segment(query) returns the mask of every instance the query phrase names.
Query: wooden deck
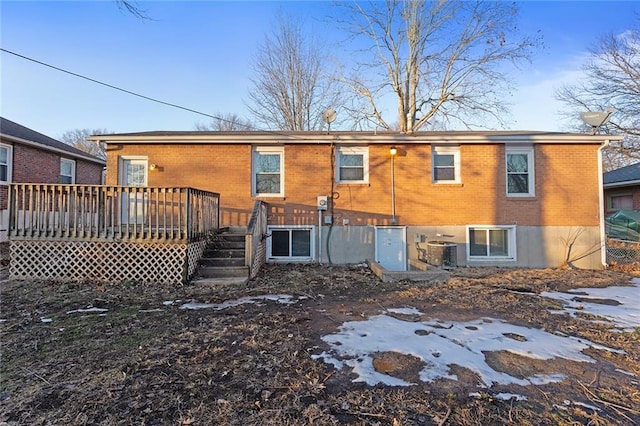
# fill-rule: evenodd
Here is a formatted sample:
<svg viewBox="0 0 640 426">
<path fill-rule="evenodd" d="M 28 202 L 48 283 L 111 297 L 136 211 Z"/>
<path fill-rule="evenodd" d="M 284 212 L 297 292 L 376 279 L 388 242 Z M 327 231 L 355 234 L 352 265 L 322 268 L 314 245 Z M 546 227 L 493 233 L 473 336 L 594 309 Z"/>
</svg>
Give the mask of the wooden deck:
<svg viewBox="0 0 640 426">
<path fill-rule="evenodd" d="M 220 194 L 184 187 L 142 187 L 82 185 L 11 184 L 9 236 L 10 244 L 10 277 L 22 279 L 34 278 L 113 281 L 134 280 L 161 283 L 185 282 L 193 275 L 208 239 L 219 227 Z"/>
</svg>

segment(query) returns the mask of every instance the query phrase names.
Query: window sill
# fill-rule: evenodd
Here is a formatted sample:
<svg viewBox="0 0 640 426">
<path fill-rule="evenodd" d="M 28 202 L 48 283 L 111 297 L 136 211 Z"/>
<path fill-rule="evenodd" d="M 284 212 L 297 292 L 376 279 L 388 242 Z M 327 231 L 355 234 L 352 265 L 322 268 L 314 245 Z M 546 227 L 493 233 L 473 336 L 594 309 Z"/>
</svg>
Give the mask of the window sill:
<svg viewBox="0 0 640 426">
<path fill-rule="evenodd" d="M 272 195 L 274 196 L 268 195 L 252 195 L 251 199 L 255 200 L 276 201 L 284 201 L 287 199 L 283 196 L 279 195 Z"/>
<path fill-rule="evenodd" d="M 514 262 L 518 260 L 516 258 L 510 257 L 468 257 L 466 262 Z"/>
<path fill-rule="evenodd" d="M 353 186 L 370 186 L 370 183 L 368 182 L 350 182 L 338 181 L 337 180 L 336 185 Z"/>
<path fill-rule="evenodd" d="M 464 184 L 460 182 L 432 182 L 432 187 L 442 186 L 453 187 L 464 187 Z"/>
<path fill-rule="evenodd" d="M 514 201 L 536 201 L 539 199 L 534 195 L 526 195 L 521 196 L 513 195 L 507 195 L 507 200 Z"/>
</svg>

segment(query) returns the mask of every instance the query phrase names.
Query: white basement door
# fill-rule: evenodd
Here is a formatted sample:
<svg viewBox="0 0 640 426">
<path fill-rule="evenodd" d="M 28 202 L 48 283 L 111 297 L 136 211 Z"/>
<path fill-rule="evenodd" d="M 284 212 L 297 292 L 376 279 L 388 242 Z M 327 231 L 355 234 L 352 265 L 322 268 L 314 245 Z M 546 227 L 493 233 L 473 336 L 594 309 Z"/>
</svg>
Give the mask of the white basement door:
<svg viewBox="0 0 640 426">
<path fill-rule="evenodd" d="M 406 227 L 402 226 L 381 226 L 376 228 L 375 237 L 375 260 L 388 271 L 407 271 L 406 250 Z"/>
</svg>

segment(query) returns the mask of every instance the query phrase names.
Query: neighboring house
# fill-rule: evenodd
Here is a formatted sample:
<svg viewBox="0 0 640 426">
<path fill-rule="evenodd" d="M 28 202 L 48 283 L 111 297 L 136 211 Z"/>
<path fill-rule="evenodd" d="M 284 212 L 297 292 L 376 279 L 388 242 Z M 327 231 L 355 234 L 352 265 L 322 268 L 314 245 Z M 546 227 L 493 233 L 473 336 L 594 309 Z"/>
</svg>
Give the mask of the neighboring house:
<svg viewBox="0 0 640 426">
<path fill-rule="evenodd" d="M 603 183 L 605 203 L 605 215 L 610 215 L 622 210 L 640 210 L 640 163 L 634 164 L 604 173 L 603 179 Z"/>
<path fill-rule="evenodd" d="M 0 241 L 7 241 L 9 183 L 50 183 L 73 184 L 101 184 L 105 162 L 101 159 L 97 158 L 71 146 L 4 118 L 0 117 Z"/>
<path fill-rule="evenodd" d="M 368 132 L 153 132 L 92 136 L 92 140 L 107 142 L 107 185 L 186 186 L 220 193 L 220 224 L 228 226 L 246 226 L 256 200 L 268 203 L 267 261 L 353 263 L 375 258 L 389 270 L 406 270 L 430 240 L 445 240 L 456 245 L 456 262 L 458 266 L 553 267 L 570 262 L 578 267 L 600 268 L 604 267 L 601 147 L 615 136 L 535 132 L 491 131 L 459 131 L 451 132 L 418 132 L 411 134 Z"/>
</svg>

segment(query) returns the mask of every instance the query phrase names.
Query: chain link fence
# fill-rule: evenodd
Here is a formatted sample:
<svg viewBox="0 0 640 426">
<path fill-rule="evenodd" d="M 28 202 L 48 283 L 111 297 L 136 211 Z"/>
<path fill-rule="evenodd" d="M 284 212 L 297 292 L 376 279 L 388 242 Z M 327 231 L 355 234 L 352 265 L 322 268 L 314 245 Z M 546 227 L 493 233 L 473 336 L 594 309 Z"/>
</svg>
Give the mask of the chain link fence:
<svg viewBox="0 0 640 426">
<path fill-rule="evenodd" d="M 607 254 L 607 262 L 610 266 L 617 265 L 631 265 L 635 264 L 640 266 L 640 242 L 636 242 L 613 239 L 608 239 L 606 248 Z"/>
</svg>

